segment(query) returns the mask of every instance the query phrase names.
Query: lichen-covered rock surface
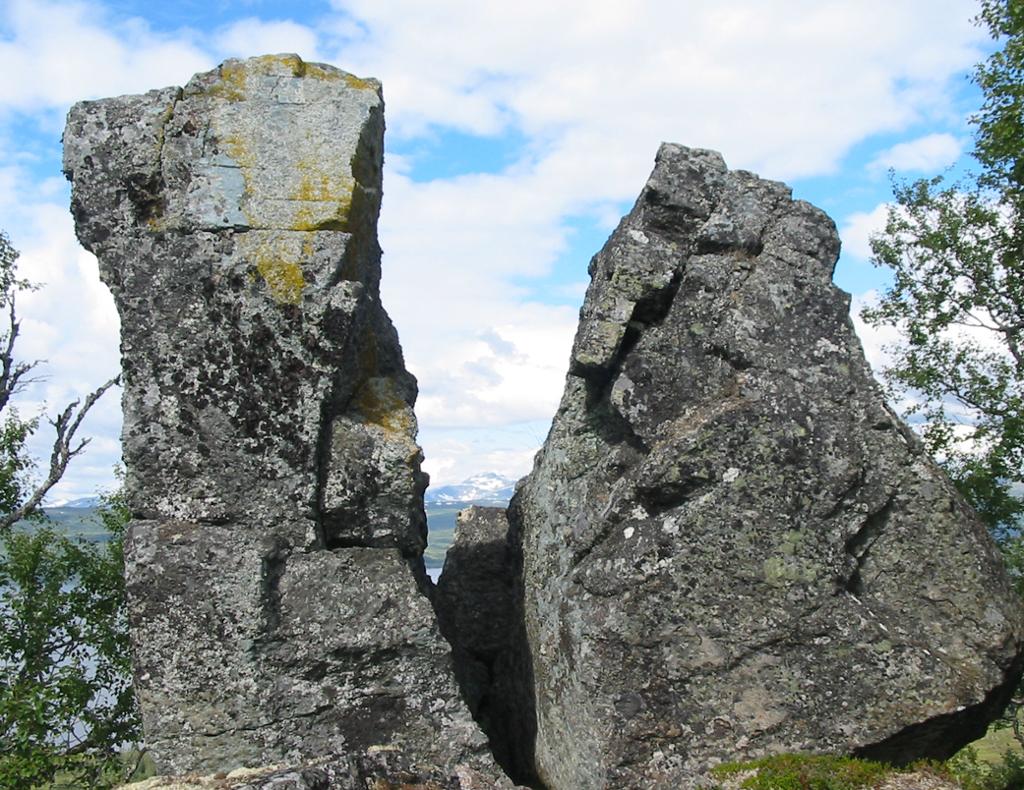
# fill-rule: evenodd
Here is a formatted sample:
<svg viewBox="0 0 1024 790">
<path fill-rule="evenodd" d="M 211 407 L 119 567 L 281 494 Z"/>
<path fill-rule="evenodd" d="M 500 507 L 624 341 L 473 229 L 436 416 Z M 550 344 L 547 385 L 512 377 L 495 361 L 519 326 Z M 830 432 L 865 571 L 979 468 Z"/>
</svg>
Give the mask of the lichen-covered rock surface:
<svg viewBox="0 0 1024 790">
<path fill-rule="evenodd" d="M 425 595 L 423 488 L 413 411 L 417 383 L 405 369 L 398 339 L 379 298 L 380 256 L 375 227 L 381 199 L 383 108 L 379 83 L 287 55 L 228 62 L 180 87 L 74 105 L 65 131 L 65 172 L 73 182 L 72 209 L 80 242 L 96 254 L 121 316 L 126 487 L 134 518 L 127 541 L 127 580 L 136 676 L 147 744 L 160 767 L 168 771 L 219 770 L 371 748 L 399 750 L 409 760 L 453 770 L 459 764 L 493 770 L 485 739 L 460 700 L 450 667 L 450 653 Z"/>
<path fill-rule="evenodd" d="M 419 765 L 412 767 L 406 755 L 394 750 L 375 749 L 366 752 L 324 756 L 301 764 L 250 769 L 244 768 L 208 775 L 161 776 L 121 786 L 118 790 L 492 790 L 497 786 L 511 789 L 513 785 L 496 785 L 493 776 L 463 765 L 451 769 Z"/>
<path fill-rule="evenodd" d="M 783 185 L 729 169 L 717 153 L 665 144 L 638 201 L 594 260 L 564 395 L 548 439 L 509 509 L 512 529 L 522 547 L 523 614 L 537 706 L 536 769 L 549 790 L 694 787 L 713 763 L 783 751 L 851 753 L 894 761 L 944 756 L 981 733 L 1020 676 L 1022 612 L 987 533 L 909 431 L 883 403 L 848 316 L 849 298 L 830 282 L 840 244 L 832 221 Z"/>
</svg>

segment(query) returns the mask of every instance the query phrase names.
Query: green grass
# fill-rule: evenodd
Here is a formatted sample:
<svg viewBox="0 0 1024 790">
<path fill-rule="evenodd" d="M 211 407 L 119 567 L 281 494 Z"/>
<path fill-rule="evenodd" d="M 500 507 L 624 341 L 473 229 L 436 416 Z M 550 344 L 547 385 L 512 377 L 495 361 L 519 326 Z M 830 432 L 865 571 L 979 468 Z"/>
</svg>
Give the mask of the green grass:
<svg viewBox="0 0 1024 790">
<path fill-rule="evenodd" d="M 991 764 L 996 764 L 1001 762 L 1006 754 L 1009 753 L 1024 758 L 1024 750 L 1014 736 L 1011 729 L 991 730 L 981 739 L 970 745 L 975 751 L 980 762 Z"/>
<path fill-rule="evenodd" d="M 838 756 L 795 754 L 782 754 L 748 762 L 723 764 L 714 769 L 714 776 L 724 780 L 731 776 L 756 771 L 742 780 L 738 786 L 752 790 L 855 790 L 873 786 L 886 775 L 893 773 L 896 769 L 881 763 Z"/>
</svg>

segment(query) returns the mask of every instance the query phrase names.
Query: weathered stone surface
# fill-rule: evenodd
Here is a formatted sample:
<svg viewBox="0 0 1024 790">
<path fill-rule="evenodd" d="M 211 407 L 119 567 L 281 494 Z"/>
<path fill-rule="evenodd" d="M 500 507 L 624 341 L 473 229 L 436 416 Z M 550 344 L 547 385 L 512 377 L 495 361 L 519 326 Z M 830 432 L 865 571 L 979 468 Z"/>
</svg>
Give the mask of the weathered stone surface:
<svg viewBox="0 0 1024 790">
<path fill-rule="evenodd" d="M 330 755 L 301 764 L 250 769 L 238 769 L 226 774 L 171 776 L 161 776 L 121 786 L 120 790 L 493 790 L 496 786 L 512 788 L 511 784 L 496 785 L 493 777 L 465 766 L 449 770 L 438 767 L 411 766 L 407 756 L 397 750 L 377 750 L 356 754 Z"/>
<path fill-rule="evenodd" d="M 792 200 L 788 187 L 728 169 L 717 153 L 665 145 L 638 202 L 594 260 L 563 400 L 533 471 L 512 502 L 509 519 L 523 551 L 523 611 L 537 703 L 537 770 L 549 789 L 693 787 L 710 764 L 782 751 L 848 752 L 897 761 L 948 754 L 983 730 L 1020 674 L 1022 612 L 987 533 L 908 430 L 884 404 L 848 317 L 849 297 L 830 283 L 840 244 L 832 221 L 810 204 Z"/>
<path fill-rule="evenodd" d="M 451 768 L 466 763 L 492 770 L 485 739 L 461 703 L 425 589 L 423 488 L 413 411 L 417 383 L 406 371 L 395 331 L 379 300 L 380 253 L 375 230 L 381 195 L 383 108 L 379 84 L 288 55 L 228 62 L 178 88 L 75 105 L 65 133 L 65 170 L 73 182 L 72 208 L 80 241 L 95 254 L 121 314 L 127 491 L 134 516 L 127 545 L 127 577 L 139 696 L 148 746 L 163 769 L 214 771 L 368 747 L 400 749 L 410 761 Z"/>
</svg>

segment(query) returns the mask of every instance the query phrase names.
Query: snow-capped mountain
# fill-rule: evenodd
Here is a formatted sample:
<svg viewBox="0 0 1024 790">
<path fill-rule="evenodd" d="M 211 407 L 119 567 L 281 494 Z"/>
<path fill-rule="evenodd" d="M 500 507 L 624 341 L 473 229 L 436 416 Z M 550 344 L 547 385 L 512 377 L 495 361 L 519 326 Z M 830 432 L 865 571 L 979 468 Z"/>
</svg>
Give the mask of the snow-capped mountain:
<svg viewBox="0 0 1024 790">
<path fill-rule="evenodd" d="M 59 499 L 48 503 L 43 507 L 48 508 L 65 508 L 88 509 L 99 507 L 101 500 L 98 495 L 89 496 L 70 499 Z"/>
<path fill-rule="evenodd" d="M 478 504 L 506 505 L 513 493 L 516 481 L 496 473 L 490 472 L 475 475 L 458 484 L 428 488 L 424 498 L 425 505 L 442 506 Z"/>
</svg>

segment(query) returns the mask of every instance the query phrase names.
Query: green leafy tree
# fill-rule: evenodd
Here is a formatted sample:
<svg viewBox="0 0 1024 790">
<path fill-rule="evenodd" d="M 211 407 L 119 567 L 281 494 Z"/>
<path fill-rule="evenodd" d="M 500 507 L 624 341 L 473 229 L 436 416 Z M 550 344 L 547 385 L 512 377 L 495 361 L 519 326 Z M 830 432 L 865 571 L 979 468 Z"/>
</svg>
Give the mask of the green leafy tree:
<svg viewBox="0 0 1024 790">
<path fill-rule="evenodd" d="M 893 282 L 876 305 L 862 312 L 869 324 L 899 326 L 905 339 L 892 350 L 892 363 L 884 373 L 894 392 L 911 396 L 909 412 L 924 417 L 923 439 L 994 533 L 1008 548 L 1019 538 L 1024 476 L 1024 269 L 1024 123 L 1024 4 L 1017 0 L 984 0 L 978 20 L 1002 46 L 975 69 L 974 80 L 983 93 L 983 106 L 974 117 L 976 173 L 951 184 L 943 176 L 895 186 L 895 199 L 884 230 L 872 239 L 873 261 L 893 272 Z M 1013 565 L 1019 584 L 1024 566 Z"/>
<path fill-rule="evenodd" d="M 107 510 L 104 521 L 113 530 L 110 542 L 93 544 L 68 537 L 47 526 L 9 532 L 2 541 L 5 557 L 0 567 L 0 703 L 0 787 L 26 787 L 59 783 L 69 787 L 102 787 L 120 778 L 123 746 L 137 740 L 140 730 L 130 678 L 130 657 L 124 599 L 122 539 L 124 521 L 116 511 Z"/>
<path fill-rule="evenodd" d="M 40 418 L 23 419 L 12 406 L 12 399 L 29 381 L 36 364 L 17 361 L 14 351 L 20 328 L 16 311 L 16 295 L 31 286 L 16 276 L 17 253 L 5 235 L 0 232 L 0 307 L 8 316 L 6 331 L 0 332 L 0 788 L 29 788 L 41 786 L 105 787 L 120 778 L 123 747 L 139 738 L 139 720 L 130 683 L 130 661 L 123 578 L 123 531 L 128 518 L 124 503 L 118 496 L 108 498 L 100 512 L 110 542 L 93 544 L 66 536 L 47 523 L 39 506 L 48 491 L 60 480 L 70 462 L 89 442 L 75 437 L 87 412 L 115 381 L 108 382 L 81 402 L 73 402 L 50 421 L 55 436 L 48 465 L 40 481 L 26 447 L 27 440 L 40 427 Z"/>
</svg>

